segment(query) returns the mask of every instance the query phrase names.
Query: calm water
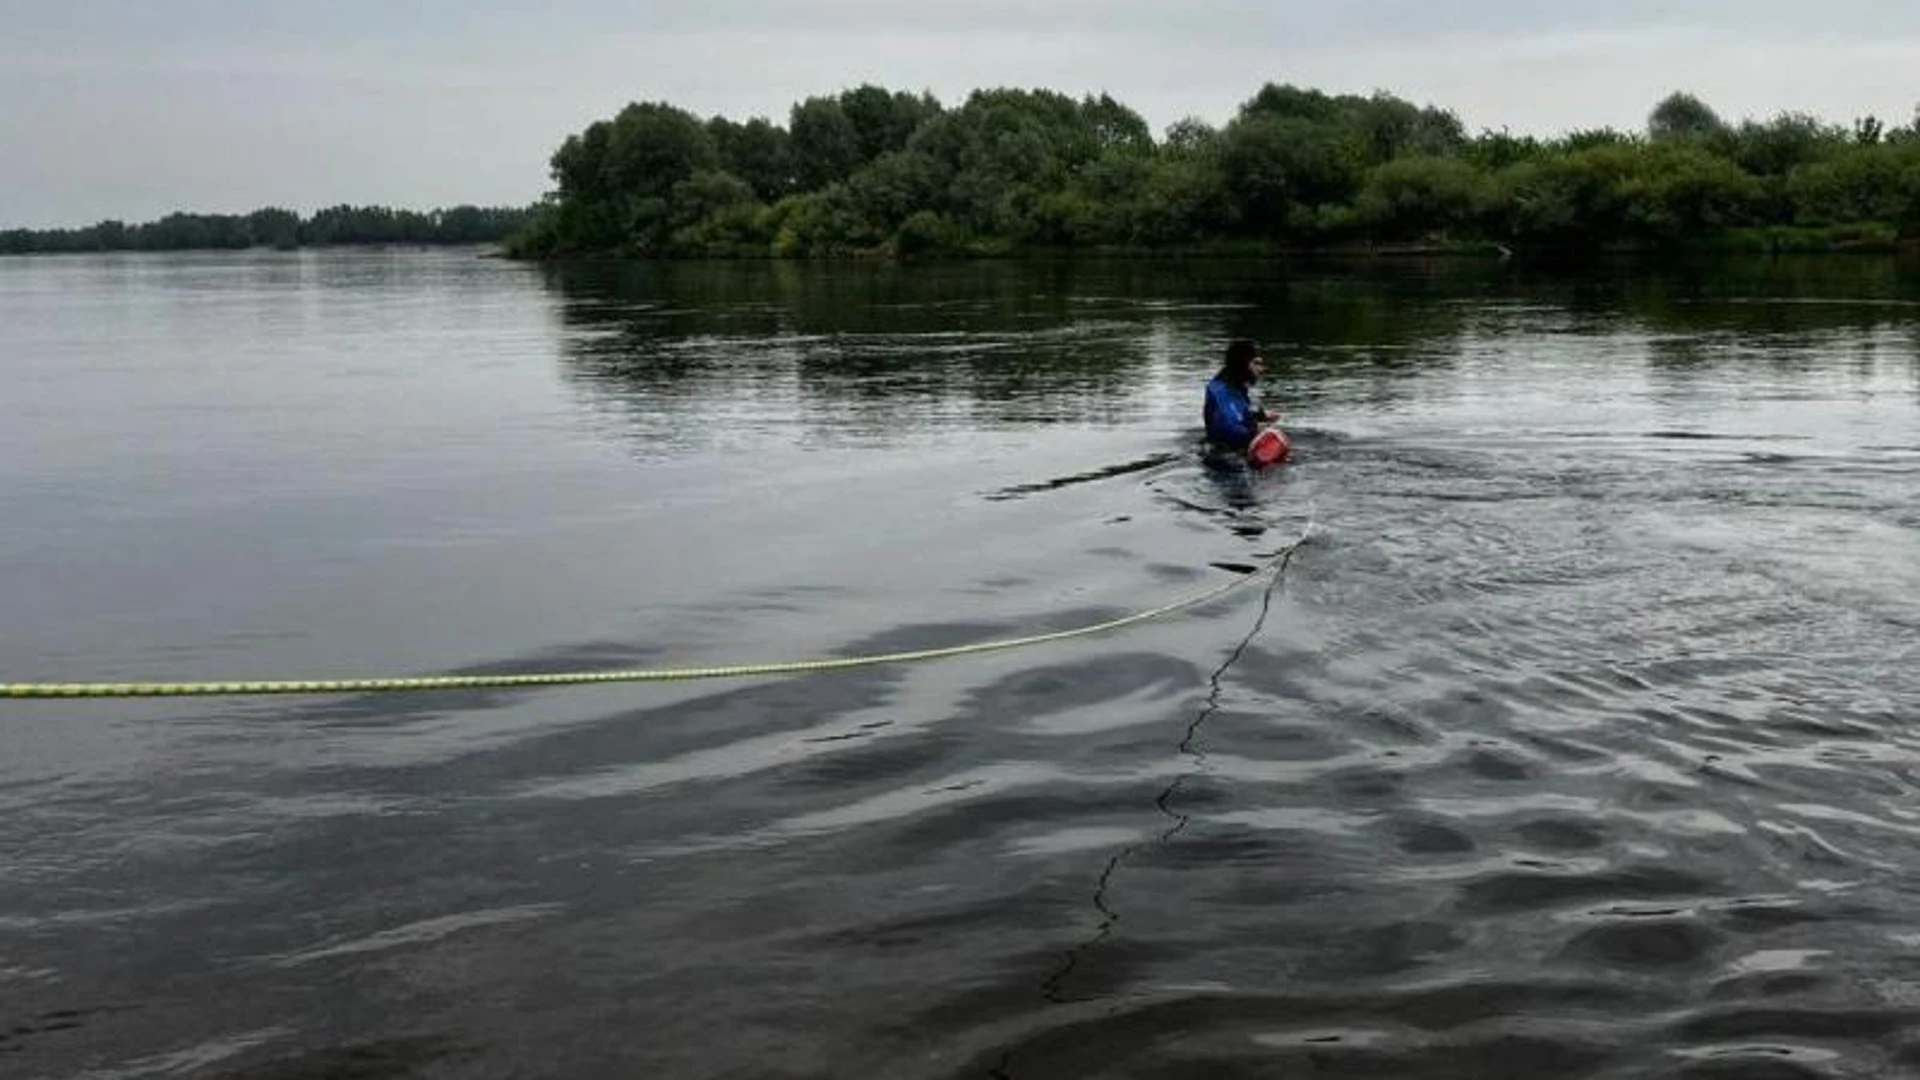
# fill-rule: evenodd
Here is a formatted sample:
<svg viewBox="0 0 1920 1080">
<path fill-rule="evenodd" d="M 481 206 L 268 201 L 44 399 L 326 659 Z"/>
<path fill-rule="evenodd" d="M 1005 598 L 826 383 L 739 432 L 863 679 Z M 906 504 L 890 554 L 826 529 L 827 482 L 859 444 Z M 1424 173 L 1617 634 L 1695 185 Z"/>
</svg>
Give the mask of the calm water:
<svg viewBox="0 0 1920 1080">
<path fill-rule="evenodd" d="M 609 267 L 548 271 L 447 252 L 0 259 L 0 680 L 218 679 L 733 663 L 920 647 L 1069 627 L 1168 602 L 1306 537 L 1279 580 L 1119 634 L 957 660 L 797 679 L 379 697 L 0 703 L 0 1073 L 25 1077 L 1858 1077 L 1920 1074 L 1920 267 L 1881 260 L 1557 271 L 1488 263 Z M 1257 478 L 1206 470 L 1192 451 L 1201 384 L 1227 335 L 1261 338 L 1297 459 Z"/>
</svg>

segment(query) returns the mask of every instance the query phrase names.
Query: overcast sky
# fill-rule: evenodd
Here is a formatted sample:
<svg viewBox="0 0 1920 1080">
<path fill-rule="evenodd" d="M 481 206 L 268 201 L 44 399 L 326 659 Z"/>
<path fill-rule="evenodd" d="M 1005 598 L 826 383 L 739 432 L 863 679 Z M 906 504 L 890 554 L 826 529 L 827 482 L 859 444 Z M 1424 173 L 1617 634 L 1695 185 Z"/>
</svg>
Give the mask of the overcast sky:
<svg viewBox="0 0 1920 1080">
<path fill-rule="evenodd" d="M 1220 125 L 1267 80 L 1361 94 L 1377 89 L 1454 110 L 1468 126 L 1547 134 L 1602 125 L 1637 129 L 1662 95 L 1686 88 L 1731 120 L 1797 110 L 1841 123 L 1871 112 L 1890 124 L 1909 122 L 1920 99 L 1920 4 L 1910 0 L 1353 0 L 950 0 L 921 13 L 913 0 L 79 0 L 0 0 L 0 227 L 78 225 L 109 217 L 143 221 L 176 209 L 233 213 L 273 204 L 304 212 L 343 201 L 406 207 L 528 203 L 547 188 L 546 160 L 564 136 L 634 100 L 665 100 L 703 114 L 784 119 L 794 100 L 865 83 L 933 93 L 951 105 L 979 86 L 1043 87 L 1075 94 L 1107 92 L 1141 112 L 1157 131 L 1188 114 Z"/>
</svg>

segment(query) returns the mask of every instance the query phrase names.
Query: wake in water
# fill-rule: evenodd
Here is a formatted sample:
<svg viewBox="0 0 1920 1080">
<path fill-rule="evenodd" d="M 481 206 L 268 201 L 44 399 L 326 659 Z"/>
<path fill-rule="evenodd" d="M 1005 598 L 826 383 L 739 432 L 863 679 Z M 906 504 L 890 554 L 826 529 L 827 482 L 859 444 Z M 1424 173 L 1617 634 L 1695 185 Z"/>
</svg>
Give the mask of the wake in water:
<svg viewBox="0 0 1920 1080">
<path fill-rule="evenodd" d="M 1312 538 L 1315 523 L 1310 509 L 1308 523 L 1298 537 L 1278 552 L 1260 556 L 1262 565 L 1276 558 L 1279 562 L 1262 592 L 1259 611 L 1251 626 L 1209 675 L 1206 698 L 1185 728 L 1174 750 L 1189 761 L 1189 767 L 1175 774 L 1154 799 L 1155 809 L 1171 823 L 1153 839 L 1125 845 L 1113 852 L 1098 875 L 1091 900 L 1099 920 L 1088 938 L 1066 949 L 1057 968 L 1042 981 L 1041 998 L 1049 1006 L 1074 1004 L 1087 999 L 1070 998 L 1068 986 L 1081 961 L 1107 941 L 1123 918 L 1112 901 L 1114 886 L 1128 860 L 1149 847 L 1169 845 L 1186 829 L 1192 817 L 1175 806 L 1182 787 L 1190 779 L 1207 771 L 1207 756 L 1201 742 L 1205 725 L 1220 711 L 1224 676 L 1239 662 L 1267 624 L 1275 592 L 1280 589 L 1296 552 Z M 1230 508 L 1226 515 L 1236 520 L 1233 532 L 1248 536 L 1245 515 L 1258 516 L 1255 501 Z M 1009 1049 L 989 1072 L 999 1080 L 1013 1080 L 1016 1053 Z M 1258 566 L 1213 561 L 1212 566 L 1229 572 L 1252 573 Z M 1167 496 L 1179 505 L 1211 514 L 1219 512 Z M 1125 1004 L 1117 1001 L 1107 1011 L 1108 1018 L 1117 1014 Z M 1261 523 L 1250 535 L 1264 534 L 1266 526 Z"/>
</svg>

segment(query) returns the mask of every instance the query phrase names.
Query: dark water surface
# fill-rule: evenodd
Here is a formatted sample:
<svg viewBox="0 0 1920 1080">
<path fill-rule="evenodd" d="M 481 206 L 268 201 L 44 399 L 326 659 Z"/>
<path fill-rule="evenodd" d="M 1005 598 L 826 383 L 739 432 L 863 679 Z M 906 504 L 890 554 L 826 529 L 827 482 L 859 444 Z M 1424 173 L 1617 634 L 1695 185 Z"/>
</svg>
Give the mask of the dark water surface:
<svg viewBox="0 0 1920 1080">
<path fill-rule="evenodd" d="M 453 252 L 0 259 L 0 680 L 269 678 L 728 663 L 913 648 L 1061 629 L 1172 601 L 1305 538 L 1278 581 L 1108 636 L 933 663 L 775 680 L 338 698 L 0 703 L 0 1075 L 28 1077 L 1856 1077 L 1920 1075 L 1920 267 L 1882 260 L 1551 270 L 1487 263 L 1269 267 L 1257 263 L 526 268 Z M 1297 460 L 1263 477 L 1209 472 L 1192 452 L 1201 383 L 1227 335 L 1263 339 Z"/>
</svg>

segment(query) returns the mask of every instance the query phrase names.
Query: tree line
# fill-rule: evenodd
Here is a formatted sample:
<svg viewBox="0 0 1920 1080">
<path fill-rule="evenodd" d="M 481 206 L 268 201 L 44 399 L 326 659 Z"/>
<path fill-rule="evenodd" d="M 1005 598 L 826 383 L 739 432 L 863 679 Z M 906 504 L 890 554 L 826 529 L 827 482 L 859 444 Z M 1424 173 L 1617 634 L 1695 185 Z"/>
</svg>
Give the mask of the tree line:
<svg viewBox="0 0 1920 1080">
<path fill-rule="evenodd" d="M 529 225 L 532 209 L 462 206 L 425 212 L 342 205 L 320 210 L 305 218 L 288 209 L 265 208 L 241 215 L 174 213 L 150 223 L 130 225 L 110 219 L 84 228 L 40 230 L 17 229 L 0 231 L 0 254 L 61 253 L 113 251 L 272 248 L 288 250 L 306 246 L 396 244 L 446 245 L 496 243 Z"/>
<path fill-rule="evenodd" d="M 1920 122 L 1892 128 L 1869 116 L 1842 127 L 1798 112 L 1730 124 L 1692 94 L 1676 93 L 1656 105 L 1643 131 L 1586 130 L 1545 138 L 1490 131 L 1470 135 L 1454 113 L 1382 93 L 1362 96 L 1267 84 L 1222 125 L 1182 119 L 1156 138 L 1139 114 L 1105 94 L 1077 99 L 1048 90 L 981 89 L 950 109 L 931 96 L 864 86 L 795 103 L 784 126 L 765 119 L 702 118 L 665 102 L 635 103 L 565 139 L 550 161 L 555 188 L 505 246 L 515 256 L 764 257 L 1005 253 L 1046 249 L 1111 250 L 1330 248 L 1394 245 L 1606 249 L 1708 244 L 1763 249 L 1887 246 L 1920 236 Z"/>
</svg>

